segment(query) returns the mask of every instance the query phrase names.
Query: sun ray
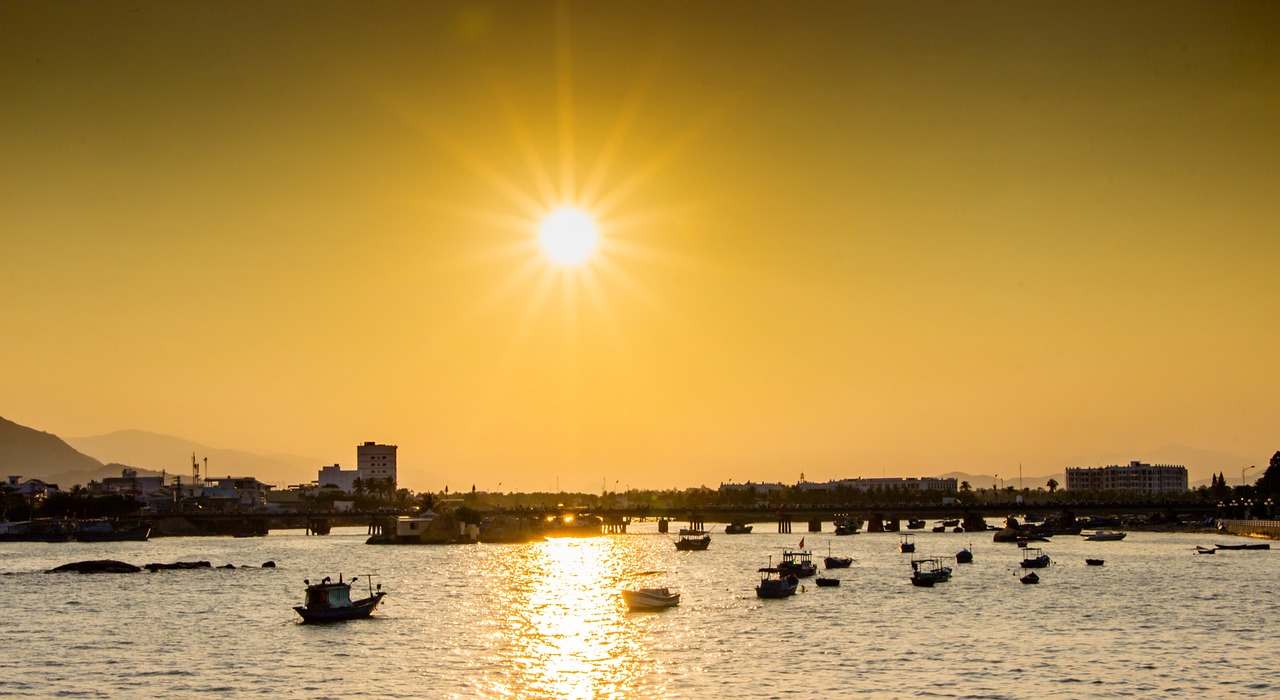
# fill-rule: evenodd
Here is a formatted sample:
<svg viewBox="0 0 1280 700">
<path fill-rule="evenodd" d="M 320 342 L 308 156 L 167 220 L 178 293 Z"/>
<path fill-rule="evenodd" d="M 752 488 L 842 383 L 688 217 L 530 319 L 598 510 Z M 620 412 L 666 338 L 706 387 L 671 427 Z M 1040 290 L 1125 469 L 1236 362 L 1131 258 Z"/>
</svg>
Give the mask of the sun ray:
<svg viewBox="0 0 1280 700">
<path fill-rule="evenodd" d="M 502 106 L 505 119 L 532 179 L 535 188 L 545 207 L 551 208 L 557 197 L 552 178 L 543 161 L 539 156 L 532 136 L 520 118 L 518 111 L 503 93 L 499 93 L 498 97 Z"/>
<path fill-rule="evenodd" d="M 602 186 L 625 139 L 638 113 L 643 98 L 647 93 L 647 86 L 658 63 L 656 57 L 651 60 L 633 89 L 629 91 L 621 111 L 612 128 L 592 169 L 585 180 L 581 190 L 581 199 L 583 206 L 590 209 L 594 208 Z"/>
<path fill-rule="evenodd" d="M 557 4 L 556 21 L 556 54 L 560 157 L 560 197 L 562 201 L 571 202 L 575 201 L 574 160 L 576 156 L 574 145 L 573 91 L 571 70 L 570 17 L 567 0 L 562 0 Z"/>
</svg>

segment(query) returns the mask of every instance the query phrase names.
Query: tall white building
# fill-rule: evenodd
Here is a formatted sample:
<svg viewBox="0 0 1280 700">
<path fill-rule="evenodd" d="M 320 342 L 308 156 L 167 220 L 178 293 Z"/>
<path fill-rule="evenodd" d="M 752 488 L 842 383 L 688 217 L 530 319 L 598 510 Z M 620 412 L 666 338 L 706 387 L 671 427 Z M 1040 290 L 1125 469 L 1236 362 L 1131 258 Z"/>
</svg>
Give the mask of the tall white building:
<svg viewBox="0 0 1280 700">
<path fill-rule="evenodd" d="M 357 470 L 361 479 L 366 482 L 375 479 L 390 479 L 393 484 L 397 483 L 396 453 L 398 449 L 396 445 L 383 445 L 368 441 L 357 447 Z"/>
</svg>

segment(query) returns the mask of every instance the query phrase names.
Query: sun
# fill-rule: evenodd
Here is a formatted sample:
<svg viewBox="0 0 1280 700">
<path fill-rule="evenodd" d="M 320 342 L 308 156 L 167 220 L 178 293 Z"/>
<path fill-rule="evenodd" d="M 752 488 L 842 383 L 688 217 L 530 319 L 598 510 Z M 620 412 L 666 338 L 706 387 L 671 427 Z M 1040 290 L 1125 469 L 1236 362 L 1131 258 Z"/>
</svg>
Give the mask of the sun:
<svg viewBox="0 0 1280 700">
<path fill-rule="evenodd" d="M 538 228 L 538 241 L 544 253 L 551 261 L 563 265 L 578 265 L 589 260 L 600 244 L 598 228 L 594 219 L 586 212 L 575 207 L 566 205 L 558 208 L 548 214 L 541 222 Z"/>
</svg>

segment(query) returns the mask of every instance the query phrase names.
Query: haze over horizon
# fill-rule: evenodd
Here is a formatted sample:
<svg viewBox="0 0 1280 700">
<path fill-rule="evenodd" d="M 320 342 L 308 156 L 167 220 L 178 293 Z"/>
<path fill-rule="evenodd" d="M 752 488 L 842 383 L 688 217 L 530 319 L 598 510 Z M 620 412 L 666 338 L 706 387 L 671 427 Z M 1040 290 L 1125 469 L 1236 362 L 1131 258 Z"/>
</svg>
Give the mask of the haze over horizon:
<svg viewBox="0 0 1280 700">
<path fill-rule="evenodd" d="M 170 3 L 163 2 L 0 2 L 0 323 L 0 416 L 70 438 L 141 429 L 222 448 L 354 464 L 354 445 L 367 440 L 400 445 L 402 479 L 425 491 L 424 474 L 489 490 L 592 490 L 619 481 L 638 488 L 758 481 L 978 473 L 1054 473 L 1100 454 L 1151 461 L 1150 452 L 1175 444 L 1264 464 L 1277 448 L 1280 327 L 1280 138 L 1280 6 L 1268 2 L 1052 3 L 978 2 L 965 4 L 705 2 Z M 548 214 L 568 204 L 582 213 L 579 235 L 599 245 L 568 251 L 547 240 Z"/>
</svg>

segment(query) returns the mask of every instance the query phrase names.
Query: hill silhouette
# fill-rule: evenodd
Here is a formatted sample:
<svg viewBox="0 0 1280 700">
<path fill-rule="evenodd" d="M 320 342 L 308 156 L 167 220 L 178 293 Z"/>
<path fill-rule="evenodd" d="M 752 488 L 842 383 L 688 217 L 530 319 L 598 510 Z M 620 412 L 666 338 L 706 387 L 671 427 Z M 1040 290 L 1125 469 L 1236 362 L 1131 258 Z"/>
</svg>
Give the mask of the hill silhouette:
<svg viewBox="0 0 1280 700">
<path fill-rule="evenodd" d="M 56 483 L 55 478 L 58 474 L 74 471 L 90 472 L 104 468 L 102 462 L 77 450 L 56 435 L 24 426 L 0 417 L 0 475 L 7 476 L 11 475 L 20 476 L 24 479 L 36 478 Z"/>
</svg>

